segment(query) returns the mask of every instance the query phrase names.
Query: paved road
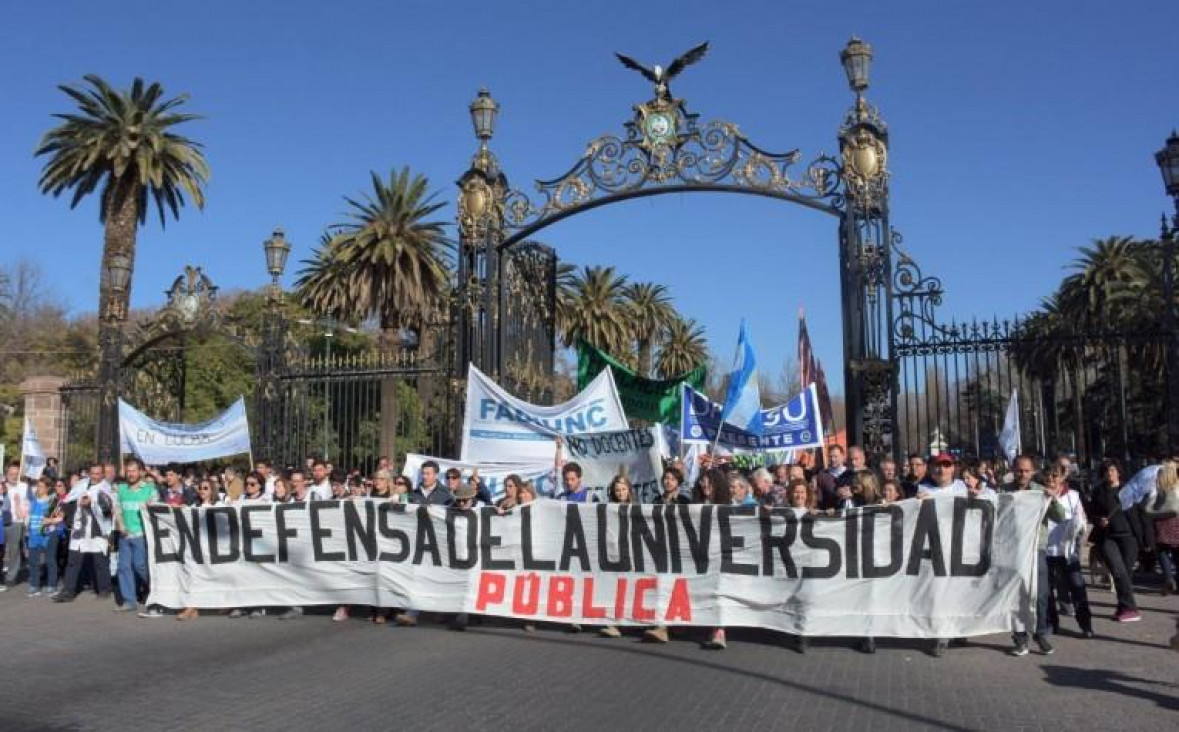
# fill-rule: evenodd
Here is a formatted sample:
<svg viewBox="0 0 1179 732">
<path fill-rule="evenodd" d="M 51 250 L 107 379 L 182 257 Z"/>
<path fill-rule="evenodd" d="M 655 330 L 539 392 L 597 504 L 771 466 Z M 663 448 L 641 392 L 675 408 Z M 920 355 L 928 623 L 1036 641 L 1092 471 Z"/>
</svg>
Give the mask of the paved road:
<svg viewBox="0 0 1179 732">
<path fill-rule="evenodd" d="M 459 634 L 432 623 L 413 629 L 377 626 L 360 619 L 334 624 L 325 613 L 287 622 L 205 616 L 191 623 L 130 617 L 87 595 L 64 607 L 13 590 L 0 595 L 0 730 L 142 729 L 386 729 L 396 726 L 427 729 L 721 729 L 764 728 L 885 730 L 894 729 L 1174 729 L 1179 710 L 1179 655 L 1164 648 L 1179 613 L 1179 598 L 1143 594 L 1144 622 L 1128 625 L 1098 620 L 1099 641 L 1076 638 L 1070 618 L 1052 656 L 1007 657 L 1007 637 L 990 635 L 935 660 L 914 643 L 885 641 L 875 656 L 864 656 L 837 640 L 816 642 L 807 656 L 799 655 L 780 637 L 756 631 L 731 632 L 728 651 L 707 652 L 688 639 L 654 647 L 630 638 L 613 640 L 543 628 L 533 635 L 497 622 Z M 1109 592 L 1093 593 L 1095 612 L 1112 613 Z"/>
</svg>

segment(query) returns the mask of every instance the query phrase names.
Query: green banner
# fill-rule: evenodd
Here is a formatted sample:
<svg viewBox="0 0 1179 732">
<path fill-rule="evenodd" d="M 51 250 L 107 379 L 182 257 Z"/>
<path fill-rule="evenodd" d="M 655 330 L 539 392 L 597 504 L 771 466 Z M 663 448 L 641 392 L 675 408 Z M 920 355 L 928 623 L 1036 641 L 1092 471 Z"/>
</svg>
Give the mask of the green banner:
<svg viewBox="0 0 1179 732">
<path fill-rule="evenodd" d="M 644 378 L 606 353 L 582 341 L 578 345 L 578 391 L 582 390 L 606 367 L 612 368 L 614 378 L 627 418 L 647 421 L 653 423 L 678 424 L 680 420 L 681 384 L 686 382 L 695 389 L 702 390 L 706 379 L 706 366 L 702 365 L 674 379 L 658 380 Z"/>
</svg>

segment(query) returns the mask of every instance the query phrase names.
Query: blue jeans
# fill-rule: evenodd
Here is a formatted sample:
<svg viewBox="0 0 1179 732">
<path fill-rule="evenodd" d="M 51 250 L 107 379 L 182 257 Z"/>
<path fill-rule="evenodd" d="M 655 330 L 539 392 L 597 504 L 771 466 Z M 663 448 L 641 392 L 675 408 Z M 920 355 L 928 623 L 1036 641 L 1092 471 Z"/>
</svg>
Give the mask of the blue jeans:
<svg viewBox="0 0 1179 732">
<path fill-rule="evenodd" d="M 1179 547 L 1173 547 L 1163 544 L 1158 544 L 1158 553 L 1160 564 L 1163 573 L 1164 583 L 1168 580 L 1179 581 L 1179 577 L 1176 573 L 1177 568 L 1176 563 L 1179 558 Z"/>
<path fill-rule="evenodd" d="M 137 605 L 137 596 L 136 579 L 141 580 L 143 587 L 147 588 L 149 580 L 147 564 L 147 549 L 146 538 L 142 536 L 134 537 L 120 536 L 118 543 L 118 563 L 117 574 L 119 588 L 124 606 L 133 607 Z"/>
<path fill-rule="evenodd" d="M 35 592 L 41 590 L 41 565 L 46 563 L 48 571 L 48 580 L 45 586 L 52 590 L 56 590 L 57 578 L 56 556 L 50 558 L 48 552 L 49 546 L 47 542 L 38 547 L 29 546 L 28 561 L 28 592 Z"/>
</svg>

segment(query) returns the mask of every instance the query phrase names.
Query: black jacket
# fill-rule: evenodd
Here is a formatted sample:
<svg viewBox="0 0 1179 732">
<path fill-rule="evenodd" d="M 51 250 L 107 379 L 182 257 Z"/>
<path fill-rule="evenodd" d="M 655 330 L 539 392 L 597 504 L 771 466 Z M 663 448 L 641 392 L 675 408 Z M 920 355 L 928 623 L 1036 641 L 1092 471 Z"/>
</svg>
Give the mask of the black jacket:
<svg viewBox="0 0 1179 732">
<path fill-rule="evenodd" d="M 1107 536 L 1124 536 L 1133 534 L 1130 519 L 1122 509 L 1118 495 L 1118 490 L 1114 489 L 1106 482 L 1102 481 L 1093 488 L 1089 503 L 1089 518 L 1095 527 L 1091 540 L 1095 543 L 1100 541 Z M 1098 521 L 1103 518 L 1108 520 L 1108 526 L 1102 528 Z"/>
</svg>

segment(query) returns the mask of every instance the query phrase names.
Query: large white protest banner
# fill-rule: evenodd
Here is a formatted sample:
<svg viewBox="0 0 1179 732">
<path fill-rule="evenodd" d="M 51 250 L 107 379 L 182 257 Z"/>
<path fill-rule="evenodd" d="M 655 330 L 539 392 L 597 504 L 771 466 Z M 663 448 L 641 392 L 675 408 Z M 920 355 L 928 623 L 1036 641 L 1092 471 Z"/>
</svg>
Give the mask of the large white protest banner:
<svg viewBox="0 0 1179 732">
<path fill-rule="evenodd" d="M 469 511 L 361 499 L 352 500 L 203 508 L 154 505 L 143 508 L 149 549 L 152 605 L 206 608 L 356 604 L 440 612 L 468 612 L 557 622 L 761 627 L 810 636 L 958 637 L 1006 631 L 1032 625 L 1037 536 L 1046 504 L 1041 494 L 1028 492 L 985 498 L 946 496 L 853 510 L 842 517 L 799 516 L 792 509 L 702 505 L 580 504 L 541 500 L 502 515 L 492 508 Z"/>
<path fill-rule="evenodd" d="M 465 480 L 477 471 L 479 479 L 484 482 L 493 498 L 497 501 L 505 495 L 504 480 L 511 475 L 515 475 L 522 480 L 531 481 L 540 495 L 552 495 L 556 489 L 553 476 L 554 466 L 552 460 L 538 463 L 468 463 L 460 461 L 412 453 L 408 453 L 401 473 L 412 481 L 413 485 L 418 485 L 422 482 L 421 467 L 427 461 L 434 461 L 439 467 L 440 471 L 444 472 L 452 468 L 459 469 Z"/>
<path fill-rule="evenodd" d="M 139 457 L 148 464 L 159 465 L 175 462 L 194 462 L 250 452 L 250 437 L 244 398 L 240 398 L 224 412 L 207 422 L 193 425 L 155 421 L 120 399 L 118 405 L 122 452 Z"/>
<path fill-rule="evenodd" d="M 583 391 L 567 402 L 551 406 L 532 405 L 511 395 L 471 364 L 467 381 L 466 406 L 460 460 L 471 463 L 492 462 L 510 462 L 523 463 L 553 460 L 555 452 L 555 435 L 621 430 L 627 429 L 628 425 L 610 369 L 603 370 Z"/>
<path fill-rule="evenodd" d="M 589 434 L 571 435 L 564 437 L 566 458 L 582 467 L 582 485 L 602 502 L 608 502 L 608 487 L 615 477 L 621 474 L 627 477 L 640 502 L 649 502 L 661 492 L 660 481 L 662 473 L 661 447 L 662 427 L 656 424 L 648 428 Z"/>
</svg>

